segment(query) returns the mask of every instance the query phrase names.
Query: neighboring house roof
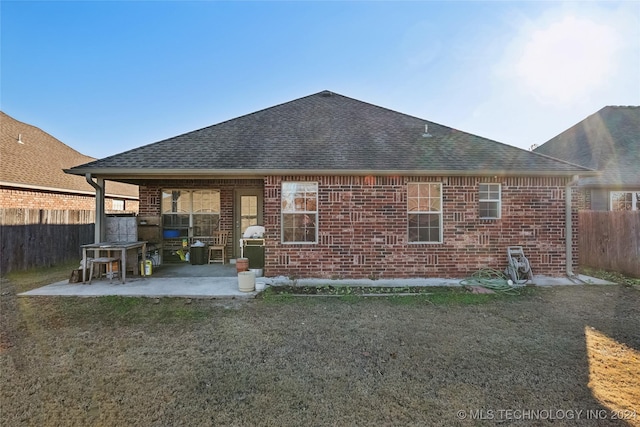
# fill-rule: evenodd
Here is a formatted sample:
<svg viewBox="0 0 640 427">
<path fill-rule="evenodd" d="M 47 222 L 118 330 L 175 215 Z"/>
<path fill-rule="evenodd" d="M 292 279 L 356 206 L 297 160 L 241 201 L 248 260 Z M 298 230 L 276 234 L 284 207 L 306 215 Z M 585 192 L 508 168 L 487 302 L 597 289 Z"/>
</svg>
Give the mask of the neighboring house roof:
<svg viewBox="0 0 640 427">
<path fill-rule="evenodd" d="M 183 177 L 217 174 L 221 175 L 326 174 L 480 174 L 565 175 L 593 172 L 585 168 L 480 137 L 424 120 L 327 91 L 324 91 L 211 126 L 72 168 L 69 173 L 82 174 L 89 172 L 98 175 L 133 179 L 146 176 Z"/>
<path fill-rule="evenodd" d="M 622 187 L 640 187 L 640 106 L 607 106 L 535 149 L 535 152 L 551 156 L 602 171 L 600 177 L 590 177 L 581 179 L 579 185 L 589 187 L 603 186 Z"/>
<path fill-rule="evenodd" d="M 37 127 L 18 121 L 0 111 L 0 161 L 2 166 L 0 170 L 0 185 L 7 186 L 47 191 L 67 192 L 94 195 L 95 191 L 85 178 L 64 173 L 64 169 L 80 164 L 89 162 L 96 159 L 81 154 Z M 114 182 L 109 182 L 106 187 L 107 195 L 112 196 L 133 199 L 138 199 L 138 187 L 132 185 Z"/>
</svg>

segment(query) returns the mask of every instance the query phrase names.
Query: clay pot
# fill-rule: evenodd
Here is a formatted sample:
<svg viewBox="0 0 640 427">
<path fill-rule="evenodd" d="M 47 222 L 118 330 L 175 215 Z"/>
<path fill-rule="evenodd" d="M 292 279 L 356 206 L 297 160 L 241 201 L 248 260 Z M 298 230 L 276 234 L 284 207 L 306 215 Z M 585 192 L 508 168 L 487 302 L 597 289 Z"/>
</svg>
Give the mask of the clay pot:
<svg viewBox="0 0 640 427">
<path fill-rule="evenodd" d="M 247 258 L 238 258 L 236 259 L 236 263 L 237 273 L 241 272 L 248 271 L 249 267 L 249 259 Z"/>
</svg>

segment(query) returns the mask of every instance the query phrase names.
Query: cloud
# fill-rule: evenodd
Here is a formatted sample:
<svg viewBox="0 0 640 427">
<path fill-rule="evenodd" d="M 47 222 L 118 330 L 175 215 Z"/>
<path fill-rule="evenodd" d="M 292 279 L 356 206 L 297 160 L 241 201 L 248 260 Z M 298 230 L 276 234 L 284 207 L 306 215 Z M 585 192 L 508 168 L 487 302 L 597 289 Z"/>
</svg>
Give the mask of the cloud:
<svg viewBox="0 0 640 427">
<path fill-rule="evenodd" d="M 605 85 L 608 79 L 613 77 L 618 67 L 617 54 L 622 46 L 621 38 L 613 27 L 587 19 L 574 16 L 565 17 L 544 27 L 535 29 L 528 34 L 522 47 L 520 56 L 516 58 L 513 68 L 516 77 L 525 90 L 544 104 L 569 104 L 585 98 L 590 93 Z"/>
<path fill-rule="evenodd" d="M 502 40 L 509 40 L 497 48 L 498 52 L 494 58 L 491 76 L 488 80 L 489 94 L 480 102 L 474 105 L 472 113 L 459 125 L 461 129 L 526 149 L 533 144 L 541 144 L 607 105 L 638 105 L 640 101 L 640 11 L 637 4 L 620 2 L 601 4 L 573 3 L 544 8 L 538 13 L 530 9 L 512 9 L 504 18 L 508 25 L 501 28 Z"/>
</svg>

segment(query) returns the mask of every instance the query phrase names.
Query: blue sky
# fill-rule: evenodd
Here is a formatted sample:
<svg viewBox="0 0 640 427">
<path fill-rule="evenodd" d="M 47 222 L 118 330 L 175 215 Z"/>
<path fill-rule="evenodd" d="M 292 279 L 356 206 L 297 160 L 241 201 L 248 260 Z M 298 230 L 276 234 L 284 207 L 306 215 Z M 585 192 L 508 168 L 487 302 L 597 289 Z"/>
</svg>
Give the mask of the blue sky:
<svg viewBox="0 0 640 427">
<path fill-rule="evenodd" d="M 0 1 L 0 109 L 16 119 L 37 126 L 83 154 L 101 158 L 328 89 L 337 93 L 526 149 L 544 142 L 607 105 L 640 105 L 640 2 L 528 2 L 506 1 L 441 2 L 427 1 L 261 2 L 43 1 Z"/>
</svg>

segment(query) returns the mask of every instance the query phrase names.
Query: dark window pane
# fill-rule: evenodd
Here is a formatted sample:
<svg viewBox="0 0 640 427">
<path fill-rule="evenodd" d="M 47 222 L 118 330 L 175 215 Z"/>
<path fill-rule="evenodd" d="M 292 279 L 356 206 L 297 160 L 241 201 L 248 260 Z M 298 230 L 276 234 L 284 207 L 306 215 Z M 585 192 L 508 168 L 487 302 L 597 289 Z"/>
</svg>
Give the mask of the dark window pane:
<svg viewBox="0 0 640 427">
<path fill-rule="evenodd" d="M 310 214 L 283 214 L 283 242 L 316 242 L 316 215 Z"/>
<path fill-rule="evenodd" d="M 482 218 L 498 218 L 498 202 L 479 202 L 479 216 Z"/>
<path fill-rule="evenodd" d="M 440 218 L 439 214 L 413 214 L 409 216 L 409 242 L 440 242 Z"/>
</svg>

